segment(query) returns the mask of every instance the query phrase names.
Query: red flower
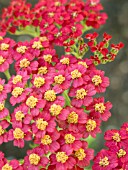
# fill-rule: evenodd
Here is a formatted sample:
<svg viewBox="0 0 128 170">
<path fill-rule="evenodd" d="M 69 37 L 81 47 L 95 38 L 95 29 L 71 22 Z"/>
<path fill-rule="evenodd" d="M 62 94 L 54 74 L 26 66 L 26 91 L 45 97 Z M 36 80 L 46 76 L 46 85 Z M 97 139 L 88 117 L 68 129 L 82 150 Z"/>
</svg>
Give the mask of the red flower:
<svg viewBox="0 0 128 170">
<path fill-rule="evenodd" d="M 78 126 L 79 131 L 82 133 L 83 133 L 84 138 L 86 138 L 90 135 L 95 138 L 97 133 L 101 133 L 100 127 L 101 121 L 99 119 L 95 119 L 89 115 L 88 114 L 88 118 L 85 124 L 82 125 L 82 124 Z"/>
<path fill-rule="evenodd" d="M 81 107 L 82 105 L 87 106 L 93 101 L 93 100 L 92 96 L 96 94 L 96 92 L 93 85 L 89 84 L 85 85 L 84 85 L 77 88 L 71 88 L 69 92 L 69 96 L 71 97 L 75 97 L 71 100 L 73 101 L 71 102 L 73 106 L 77 107 Z"/>
<path fill-rule="evenodd" d="M 10 129 L 8 133 L 8 140 L 11 141 L 13 140 L 13 145 L 19 147 L 19 148 L 23 148 L 24 146 L 24 142 L 25 140 L 28 141 L 32 140 L 32 135 L 30 131 L 30 127 L 28 125 L 24 125 L 22 128 L 16 127 L 14 128 L 16 129 Z"/>
<path fill-rule="evenodd" d="M 30 114 L 28 114 L 28 108 L 25 104 L 21 104 L 20 106 L 15 108 L 13 113 L 11 115 L 11 120 L 13 128 L 19 127 L 22 128 L 25 124 L 28 125 L 29 125 L 32 119 L 32 115 Z"/>
<path fill-rule="evenodd" d="M 24 163 L 23 166 L 25 170 L 27 168 L 28 170 L 31 169 L 38 170 L 40 166 L 41 167 L 46 167 L 46 165 L 47 165 L 49 161 L 48 162 L 48 158 L 47 158 L 43 155 L 45 154 L 43 149 L 38 147 L 31 150 L 29 150 L 27 151 L 27 155 L 24 159 Z"/>
<path fill-rule="evenodd" d="M 47 155 L 48 152 L 52 152 L 53 153 L 57 151 L 60 147 L 60 145 L 57 140 L 59 139 L 60 135 L 60 134 L 57 130 L 53 130 L 55 131 L 51 133 L 50 132 L 46 133 L 42 138 L 37 138 L 39 137 L 35 136 L 34 143 L 40 144 L 40 146 L 44 151 Z"/>
<path fill-rule="evenodd" d="M 101 120 L 105 121 L 109 120 L 108 119 L 111 115 L 112 114 L 108 111 L 112 108 L 112 105 L 109 101 L 105 103 L 104 102 L 104 97 L 99 97 L 101 98 L 94 98 L 93 102 L 85 109 L 90 110 L 90 115 L 93 117 L 97 118 L 101 118 Z"/>
<path fill-rule="evenodd" d="M 92 83 L 95 87 L 95 88 L 98 93 L 102 93 L 106 91 L 106 89 L 109 85 L 109 78 L 104 76 L 104 71 L 98 70 L 93 70 L 90 74 L 91 79 Z"/>
<path fill-rule="evenodd" d="M 94 165 L 92 166 L 92 170 L 113 170 L 111 169 L 116 168 L 118 164 L 118 160 L 117 159 L 116 154 L 112 153 L 114 152 L 103 150 L 101 150 L 96 156 L 94 159 Z"/>
<path fill-rule="evenodd" d="M 77 65 L 71 65 L 73 66 L 69 67 L 67 74 L 67 79 L 71 81 L 72 79 L 72 85 L 75 89 L 76 88 L 85 84 L 87 84 L 87 80 L 88 82 L 90 78 L 89 76 L 84 73 L 86 73 L 86 69 L 83 65 L 79 64 L 75 64 Z"/>
<path fill-rule="evenodd" d="M 32 130 L 33 134 L 35 134 L 37 138 L 42 138 L 46 133 L 47 132 L 54 132 L 56 125 L 55 119 L 51 117 L 49 113 L 44 111 L 41 112 L 43 113 L 38 114 L 38 116 L 34 118 L 34 123 L 32 125 Z"/>
<path fill-rule="evenodd" d="M 87 142 L 84 142 L 83 140 L 81 148 L 77 149 L 74 153 L 74 157 L 76 158 L 76 165 L 82 168 L 86 168 L 84 167 L 89 166 L 90 162 L 90 160 L 92 160 L 94 156 L 94 150 L 92 149 L 87 148 Z"/>
<path fill-rule="evenodd" d="M 62 146 L 58 152 L 55 153 L 57 154 L 52 154 L 50 157 L 50 159 L 51 165 L 55 165 L 56 169 L 59 170 L 64 170 L 73 169 L 73 167 L 74 167 L 76 163 L 75 159 L 71 156 L 70 156 L 72 152 L 70 148 L 71 147 L 66 146 L 68 147 L 64 147 L 64 149 Z"/>
<path fill-rule="evenodd" d="M 82 138 L 82 134 L 78 133 L 71 132 L 67 130 L 63 131 L 61 131 L 61 135 L 58 141 L 59 141 L 60 145 L 64 146 L 63 147 L 63 148 L 67 147 L 67 144 L 69 146 L 72 151 L 76 151 L 77 150 L 81 147 L 82 147 L 82 142 L 79 140 Z"/>
</svg>

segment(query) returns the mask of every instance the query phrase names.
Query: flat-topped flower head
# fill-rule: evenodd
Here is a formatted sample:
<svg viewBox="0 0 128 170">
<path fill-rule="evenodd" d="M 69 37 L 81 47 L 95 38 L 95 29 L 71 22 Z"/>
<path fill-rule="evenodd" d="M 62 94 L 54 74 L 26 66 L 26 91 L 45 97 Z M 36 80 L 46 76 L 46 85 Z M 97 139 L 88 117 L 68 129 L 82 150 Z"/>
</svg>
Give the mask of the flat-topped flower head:
<svg viewBox="0 0 128 170">
<path fill-rule="evenodd" d="M 116 156 L 117 155 L 111 152 L 112 151 L 105 150 L 101 150 L 96 156 L 94 159 L 94 165 L 92 167 L 93 170 L 97 170 L 99 169 L 103 170 L 108 169 L 115 169 L 118 165 L 118 161 Z"/>
<path fill-rule="evenodd" d="M 82 105 L 87 106 L 93 101 L 93 100 L 92 96 L 95 95 L 96 92 L 93 85 L 89 84 L 86 85 L 82 86 L 81 86 L 77 88 L 71 88 L 69 92 L 69 96 L 71 97 L 75 97 L 71 100 L 73 101 L 71 102 L 73 106 L 77 107 L 81 107 Z"/>
</svg>

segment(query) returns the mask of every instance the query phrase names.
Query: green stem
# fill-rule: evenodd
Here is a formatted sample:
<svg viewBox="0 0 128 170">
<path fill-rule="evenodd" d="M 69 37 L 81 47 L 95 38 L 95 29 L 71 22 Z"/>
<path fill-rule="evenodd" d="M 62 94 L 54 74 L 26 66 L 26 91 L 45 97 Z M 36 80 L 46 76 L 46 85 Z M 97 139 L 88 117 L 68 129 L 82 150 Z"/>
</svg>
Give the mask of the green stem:
<svg viewBox="0 0 128 170">
<path fill-rule="evenodd" d="M 9 69 L 4 72 L 4 73 L 8 81 L 11 77 L 9 70 Z"/>
<path fill-rule="evenodd" d="M 66 103 L 65 101 L 65 106 L 71 106 L 71 101 L 68 95 L 68 90 L 66 90 L 63 92 L 63 96 L 64 96 Z"/>
</svg>

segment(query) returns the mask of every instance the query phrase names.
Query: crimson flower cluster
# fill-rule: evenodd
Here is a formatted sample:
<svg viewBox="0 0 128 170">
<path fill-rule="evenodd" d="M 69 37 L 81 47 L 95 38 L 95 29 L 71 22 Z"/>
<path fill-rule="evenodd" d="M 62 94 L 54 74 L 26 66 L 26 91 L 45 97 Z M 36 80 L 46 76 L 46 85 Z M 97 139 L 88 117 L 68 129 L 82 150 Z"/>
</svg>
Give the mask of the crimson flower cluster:
<svg viewBox="0 0 128 170">
<path fill-rule="evenodd" d="M 97 42 L 97 33 L 86 34 L 85 37 L 88 41 L 86 44 L 82 34 L 89 28 L 96 28 L 105 23 L 107 17 L 105 13 L 101 13 L 102 7 L 98 0 L 88 0 L 84 2 L 81 0 L 57 0 L 53 1 L 40 0 L 33 9 L 25 0 L 12 0 L 10 6 L 3 11 L 0 24 L 0 72 L 5 74 L 5 78 L 0 78 L 0 144 L 6 142 L 13 141 L 13 145 L 22 149 L 25 145 L 25 141 L 33 142 L 33 149 L 27 151 L 27 154 L 22 161 L 14 160 L 8 161 L 2 152 L 0 152 L 0 170 L 37 170 L 42 169 L 53 170 L 80 170 L 90 165 L 90 161 L 94 156 L 94 150 L 88 147 L 87 138 L 91 135 L 94 139 L 97 133 L 101 133 L 100 125 L 103 121 L 107 121 L 111 115 L 110 110 L 113 106 L 110 102 L 105 100 L 102 96 L 109 84 L 109 78 L 105 76 L 104 71 L 97 69 L 95 65 L 112 61 L 123 46 L 122 42 L 116 45 L 112 44 L 109 52 L 108 47 L 111 36 L 106 33 L 103 34 L 103 41 Z M 12 39 L 3 36 L 7 33 L 3 31 L 11 32 L 16 35 L 27 34 L 35 37 L 29 41 L 16 42 Z M 54 47 L 58 45 L 64 47 L 64 54 L 59 57 Z M 83 57 L 89 50 L 95 54 L 89 58 Z M 9 99 L 9 107 L 6 105 Z"/>
<path fill-rule="evenodd" d="M 128 170 L 128 135 L 128 123 L 124 123 L 121 127 L 120 130 L 112 129 L 113 130 L 108 130 L 105 132 L 104 139 L 106 140 L 105 145 L 108 149 L 103 149 L 98 153 L 94 159 L 94 164 L 92 169 L 95 170 L 99 170 L 97 169 L 104 170 L 120 170 L 118 169 L 124 170 Z"/>
</svg>

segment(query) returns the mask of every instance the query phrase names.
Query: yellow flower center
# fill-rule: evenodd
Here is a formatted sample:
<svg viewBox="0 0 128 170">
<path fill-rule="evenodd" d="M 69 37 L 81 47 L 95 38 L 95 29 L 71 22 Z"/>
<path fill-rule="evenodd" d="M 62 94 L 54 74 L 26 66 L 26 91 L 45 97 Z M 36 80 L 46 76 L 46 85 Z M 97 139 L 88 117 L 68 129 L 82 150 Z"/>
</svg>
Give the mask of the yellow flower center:
<svg viewBox="0 0 128 170">
<path fill-rule="evenodd" d="M 54 12 L 50 12 L 48 13 L 49 17 L 53 17 L 55 15 Z"/>
<path fill-rule="evenodd" d="M 24 54 L 27 49 L 27 47 L 25 46 L 19 46 L 21 47 L 17 47 L 16 50 L 18 53 Z"/>
<path fill-rule="evenodd" d="M 84 89 L 82 88 L 76 91 L 76 99 L 84 99 L 87 94 L 87 91 Z"/>
<path fill-rule="evenodd" d="M 0 103 L 0 110 L 1 112 L 4 108 L 4 104 L 2 103 Z"/>
<path fill-rule="evenodd" d="M 55 76 L 54 79 L 55 83 L 57 84 L 61 84 L 65 81 L 65 77 L 61 75 L 57 75 L 59 76 Z"/>
<path fill-rule="evenodd" d="M 47 73 L 48 71 L 47 67 L 45 65 L 44 67 L 40 67 L 38 70 L 38 74 L 41 74 L 42 75 Z"/>
<path fill-rule="evenodd" d="M 119 158 L 120 158 L 126 155 L 126 151 L 122 149 L 121 148 L 117 154 Z"/>
<path fill-rule="evenodd" d="M 65 152 L 58 152 L 56 155 L 57 162 L 65 163 L 68 159 L 68 157 Z"/>
<path fill-rule="evenodd" d="M 1 65 L 5 62 L 6 58 L 5 60 L 1 55 L 0 58 L 0 65 Z"/>
<path fill-rule="evenodd" d="M 30 61 L 27 61 L 29 60 L 25 58 L 26 59 L 22 59 L 20 62 L 20 68 L 26 68 L 30 65 Z"/>
<path fill-rule="evenodd" d="M 15 87 L 12 92 L 12 95 L 17 98 L 17 97 L 21 95 L 24 90 L 24 89 L 19 87 Z"/>
<path fill-rule="evenodd" d="M 36 125 L 39 130 L 45 130 L 48 124 L 48 122 L 43 120 L 43 118 L 38 118 L 40 119 L 36 120 Z"/>
<path fill-rule="evenodd" d="M 20 128 L 16 128 L 13 132 L 14 138 L 17 139 L 23 139 L 24 137 L 24 133 Z"/>
<path fill-rule="evenodd" d="M 84 151 L 85 150 L 81 148 L 79 149 L 75 152 L 75 156 L 81 161 L 82 160 L 86 157 L 86 155 Z"/>
<path fill-rule="evenodd" d="M 7 49 L 8 51 L 9 45 L 10 44 L 3 43 L 0 45 L 0 50 L 6 51 Z"/>
<path fill-rule="evenodd" d="M 99 103 L 95 104 L 94 108 L 95 106 L 95 111 L 98 112 L 103 113 L 104 112 L 106 108 L 103 103 Z"/>
<path fill-rule="evenodd" d="M 21 75 L 17 75 L 13 78 L 13 82 L 12 80 L 13 84 L 17 84 L 18 82 L 22 82 L 22 76 Z"/>
<path fill-rule="evenodd" d="M 95 86 L 97 86 L 102 83 L 102 81 L 101 76 L 97 75 L 96 75 L 92 78 L 92 82 L 93 82 Z"/>
<path fill-rule="evenodd" d="M 60 105 L 54 104 L 52 105 L 51 105 L 50 109 L 49 109 L 51 113 L 52 116 L 56 116 L 60 114 L 62 110 L 62 107 Z"/>
<path fill-rule="evenodd" d="M 113 137 L 112 135 L 113 140 L 117 141 L 115 142 L 120 142 L 121 140 L 121 138 L 118 132 L 116 133 L 114 133 Z"/>
<path fill-rule="evenodd" d="M 43 57 L 45 61 L 51 63 L 52 61 L 52 55 L 48 54 L 49 55 L 44 55 Z"/>
<path fill-rule="evenodd" d="M 40 41 L 35 41 L 32 46 L 32 48 L 37 49 L 41 49 L 43 47 Z"/>
<path fill-rule="evenodd" d="M 45 136 L 41 139 L 41 143 L 44 145 L 50 145 L 52 142 L 52 140 L 50 136 L 48 135 L 43 135 Z"/>
<path fill-rule="evenodd" d="M 100 159 L 99 165 L 103 167 L 105 167 L 109 165 L 108 157 L 105 156 L 103 159 Z"/>
<path fill-rule="evenodd" d="M 58 1 L 56 1 L 55 4 L 55 6 L 60 6 L 62 4 Z"/>
<path fill-rule="evenodd" d="M 0 137 L 3 133 L 4 135 L 4 130 L 0 124 Z"/>
<path fill-rule="evenodd" d="M 74 136 L 70 134 L 66 134 L 64 137 L 66 145 L 67 144 L 71 144 L 75 141 L 75 137 Z"/>
<path fill-rule="evenodd" d="M 77 63 L 81 65 L 82 65 L 86 68 L 88 68 L 87 64 L 86 63 L 86 62 L 81 61 Z"/>
<path fill-rule="evenodd" d="M 45 84 L 45 79 L 41 77 L 36 77 L 34 80 L 34 85 L 38 88 L 39 88 L 43 85 Z"/>
<path fill-rule="evenodd" d="M 2 167 L 2 170 L 13 170 L 12 167 L 12 165 L 11 167 L 8 163 L 6 164 Z"/>
<path fill-rule="evenodd" d="M 29 160 L 31 165 L 38 165 L 38 164 L 40 160 L 40 156 L 36 154 L 30 154 L 29 156 Z"/>
<path fill-rule="evenodd" d="M 49 90 L 47 91 L 46 91 L 44 95 L 44 99 L 48 100 L 46 101 L 52 101 L 50 102 L 55 101 L 56 97 L 55 91 L 53 90 Z"/>
<path fill-rule="evenodd" d="M 40 37 L 39 39 L 42 43 L 43 42 L 48 40 L 46 36 L 42 36 L 44 37 Z"/>
<path fill-rule="evenodd" d="M 3 85 L 0 84 L 0 92 L 2 92 L 4 88 Z"/>
<path fill-rule="evenodd" d="M 71 72 L 72 79 L 76 79 L 81 77 L 82 74 L 76 69 L 75 70 Z"/>
<path fill-rule="evenodd" d="M 78 123 L 78 114 L 77 113 L 73 111 L 74 112 L 72 112 L 69 114 L 67 119 L 68 123 L 74 123 L 74 124 Z"/>
<path fill-rule="evenodd" d="M 18 121 L 22 121 L 22 120 L 25 116 L 21 111 L 17 111 L 15 115 L 16 120 Z"/>
<path fill-rule="evenodd" d="M 89 132 L 93 131 L 96 127 L 96 121 L 94 120 L 89 119 L 86 124 L 86 130 Z"/>
<path fill-rule="evenodd" d="M 26 105 L 30 107 L 30 108 L 34 108 L 36 105 L 38 101 L 38 99 L 33 96 L 31 96 L 27 99 L 26 104 Z"/>
<path fill-rule="evenodd" d="M 67 66 L 70 62 L 69 58 L 64 58 L 59 61 L 63 64 L 67 64 Z"/>
</svg>

